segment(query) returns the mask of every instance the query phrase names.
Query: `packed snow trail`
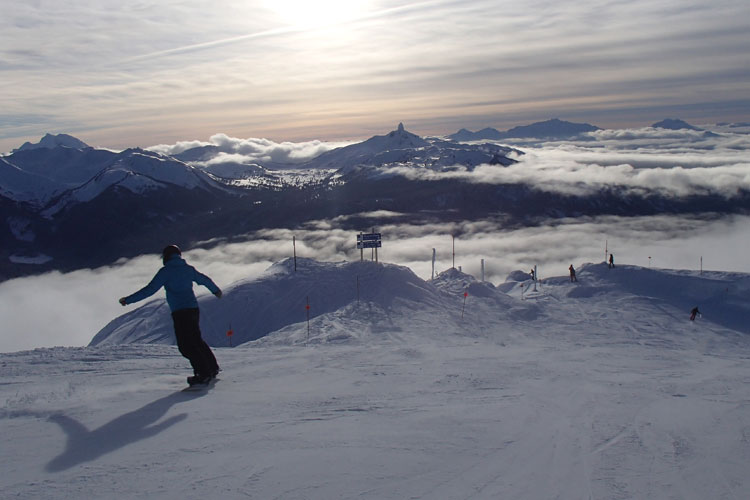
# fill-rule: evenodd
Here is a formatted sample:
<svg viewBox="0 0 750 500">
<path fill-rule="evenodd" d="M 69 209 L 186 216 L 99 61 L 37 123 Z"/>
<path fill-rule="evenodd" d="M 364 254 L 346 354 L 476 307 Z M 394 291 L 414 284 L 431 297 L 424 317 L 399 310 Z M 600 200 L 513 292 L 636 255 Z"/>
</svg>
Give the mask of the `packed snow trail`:
<svg viewBox="0 0 750 500">
<path fill-rule="evenodd" d="M 507 284 L 508 294 L 454 272 L 443 275 L 425 296 L 420 292 L 400 304 L 354 303 L 312 319 L 309 342 L 304 323 L 293 323 L 257 341 L 215 350 L 223 371 L 216 386 L 199 393 L 183 393 L 187 365 L 174 346 L 137 344 L 47 349 L 0 355 L 0 420 L 3 426 L 0 488 L 8 498 L 253 498 L 266 499 L 395 498 L 605 498 L 742 498 L 750 488 L 746 467 L 750 454 L 750 352 L 745 334 L 706 320 L 689 323 L 686 310 L 671 305 L 665 297 L 642 297 L 623 289 L 616 278 L 595 268 L 581 270 L 578 285 L 550 279 L 533 298 L 521 301 L 519 283 Z M 452 292 L 469 289 L 465 319 L 460 321 L 461 297 Z M 422 296 L 437 301 L 437 307 L 418 307 Z M 363 330 L 344 336 L 354 326 Z"/>
</svg>

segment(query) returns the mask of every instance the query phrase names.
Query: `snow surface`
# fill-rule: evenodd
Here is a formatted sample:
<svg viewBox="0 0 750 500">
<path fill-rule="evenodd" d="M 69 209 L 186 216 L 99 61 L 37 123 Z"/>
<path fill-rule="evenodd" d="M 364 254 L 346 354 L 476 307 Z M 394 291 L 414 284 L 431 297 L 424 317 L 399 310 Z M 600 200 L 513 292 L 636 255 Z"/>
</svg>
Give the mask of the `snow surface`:
<svg viewBox="0 0 750 500">
<path fill-rule="evenodd" d="M 41 212 L 44 217 L 51 217 L 70 205 L 90 201 L 94 199 L 113 186 L 118 186 L 126 189 L 134 193 L 140 194 L 173 185 L 189 189 L 213 187 L 219 189 L 221 185 L 215 182 L 206 174 L 200 170 L 172 158 L 141 150 L 127 150 L 119 155 L 117 159 L 82 185 L 68 190 L 53 203 Z"/>
<path fill-rule="evenodd" d="M 0 186 L 0 195 L 17 201 L 33 203 L 42 203 L 39 201 L 51 196 L 59 186 L 56 183 L 38 174 L 25 171 L 0 158 L 0 178 L 3 182 Z"/>
<path fill-rule="evenodd" d="M 223 369 L 216 386 L 201 392 L 182 392 L 188 365 L 173 346 L 156 344 L 109 344 L 83 348 L 51 348 L 0 355 L 0 420 L 3 424 L 0 490 L 6 498 L 234 498 L 283 499 L 383 498 L 741 499 L 750 491 L 750 384 L 746 299 L 750 282 L 747 274 L 656 270 L 627 266 L 585 265 L 578 270 L 578 284 L 559 276 L 534 285 L 519 272 L 497 287 L 452 269 L 427 282 L 402 267 L 369 263 L 330 264 L 301 260 L 295 273 L 291 261 L 281 261 L 256 280 L 240 281 L 225 290 L 225 298 L 202 297 L 202 321 L 221 325 L 231 316 L 237 342 L 254 320 L 273 330 L 260 340 L 214 350 Z M 157 300 L 118 319 L 121 326 L 139 316 L 154 322 L 140 329 L 150 331 L 166 313 Z M 705 316 L 691 323 L 686 316 L 698 304 Z M 360 301 L 356 297 L 355 276 L 360 276 Z M 309 300 L 311 314 L 309 334 L 305 314 Z"/>
</svg>

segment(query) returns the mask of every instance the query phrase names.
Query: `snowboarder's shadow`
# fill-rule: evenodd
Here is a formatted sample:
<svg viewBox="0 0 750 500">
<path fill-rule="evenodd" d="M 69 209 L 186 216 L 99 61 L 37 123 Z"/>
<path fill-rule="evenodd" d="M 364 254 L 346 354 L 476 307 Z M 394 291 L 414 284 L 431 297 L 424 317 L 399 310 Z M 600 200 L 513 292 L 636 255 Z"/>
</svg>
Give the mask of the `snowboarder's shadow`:
<svg viewBox="0 0 750 500">
<path fill-rule="evenodd" d="M 156 423 L 173 405 L 202 396 L 206 393 L 187 396 L 182 392 L 178 392 L 152 402 L 138 409 L 118 417 L 94 430 L 89 430 L 82 424 L 73 418 L 60 413 L 50 416 L 49 420 L 58 424 L 67 435 L 66 449 L 58 456 L 52 459 L 45 467 L 46 472 L 60 472 L 71 468 L 82 463 L 92 461 L 106 454 L 141 440 L 150 438 L 186 418 L 186 412 L 173 416 L 161 422 Z"/>
</svg>

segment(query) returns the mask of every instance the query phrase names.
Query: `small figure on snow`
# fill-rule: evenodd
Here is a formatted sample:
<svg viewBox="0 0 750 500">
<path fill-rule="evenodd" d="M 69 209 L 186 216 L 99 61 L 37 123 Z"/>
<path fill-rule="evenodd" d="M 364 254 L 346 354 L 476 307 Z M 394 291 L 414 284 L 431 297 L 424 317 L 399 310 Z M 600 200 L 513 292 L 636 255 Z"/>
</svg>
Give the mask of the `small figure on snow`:
<svg viewBox="0 0 750 500">
<path fill-rule="evenodd" d="M 535 273 L 534 269 L 531 269 L 530 274 L 531 280 L 536 281 Z"/>
<path fill-rule="evenodd" d="M 701 314 L 697 306 L 691 310 L 690 321 L 693 321 L 697 318 L 695 317 Z"/>
<path fill-rule="evenodd" d="M 571 264 L 569 268 L 570 274 L 570 281 L 573 282 L 577 282 L 577 280 L 575 270 L 572 264 Z"/>
<path fill-rule="evenodd" d="M 221 299 L 222 291 L 209 277 L 199 272 L 181 257 L 181 250 L 175 245 L 169 245 L 162 250 L 163 266 L 145 287 L 130 295 L 119 299 L 121 306 L 137 302 L 151 296 L 163 286 L 166 292 L 166 299 L 172 313 L 175 335 L 180 353 L 190 361 L 194 371 L 194 377 L 188 377 L 188 384 L 206 384 L 218 374 L 219 366 L 212 351 L 202 338 L 199 326 L 199 312 L 198 303 L 193 291 L 193 281 L 206 287 L 217 297 Z"/>
<path fill-rule="evenodd" d="M 610 253 L 609 258 L 608 266 L 609 268 L 613 268 L 615 267 L 613 254 Z"/>
</svg>

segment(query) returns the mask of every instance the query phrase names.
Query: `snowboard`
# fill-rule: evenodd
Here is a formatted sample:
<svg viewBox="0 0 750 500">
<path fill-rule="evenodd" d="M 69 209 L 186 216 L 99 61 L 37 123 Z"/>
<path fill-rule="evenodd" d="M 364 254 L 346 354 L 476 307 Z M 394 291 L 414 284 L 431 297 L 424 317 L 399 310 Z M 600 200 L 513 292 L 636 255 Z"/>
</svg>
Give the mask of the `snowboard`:
<svg viewBox="0 0 750 500">
<path fill-rule="evenodd" d="M 219 379 L 214 376 L 208 383 L 200 384 L 193 384 L 183 389 L 183 392 L 198 392 L 208 390 L 214 386 Z"/>
</svg>

